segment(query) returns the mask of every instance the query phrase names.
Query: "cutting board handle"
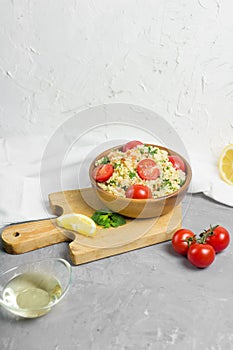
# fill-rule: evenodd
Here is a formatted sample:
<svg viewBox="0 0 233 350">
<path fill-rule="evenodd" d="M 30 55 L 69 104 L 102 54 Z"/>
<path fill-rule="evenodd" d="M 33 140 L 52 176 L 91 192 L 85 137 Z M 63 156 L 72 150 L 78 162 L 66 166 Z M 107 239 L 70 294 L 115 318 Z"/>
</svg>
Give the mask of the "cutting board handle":
<svg viewBox="0 0 233 350">
<path fill-rule="evenodd" d="M 70 238 L 62 233 L 62 231 L 57 228 L 54 222 L 54 219 L 47 219 L 45 220 L 27 222 L 9 226 L 4 229 L 2 233 L 3 248 L 10 254 L 19 254 L 40 248 L 54 244 L 72 240 Z"/>
</svg>

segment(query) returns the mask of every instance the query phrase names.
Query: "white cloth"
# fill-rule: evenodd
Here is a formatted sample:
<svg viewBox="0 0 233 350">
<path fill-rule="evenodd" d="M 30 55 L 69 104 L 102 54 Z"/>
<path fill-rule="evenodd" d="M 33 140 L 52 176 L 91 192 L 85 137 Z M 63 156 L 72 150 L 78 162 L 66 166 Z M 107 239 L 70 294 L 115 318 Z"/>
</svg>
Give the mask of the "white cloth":
<svg viewBox="0 0 233 350">
<path fill-rule="evenodd" d="M 0 227 L 10 223 L 47 218 L 52 216 L 48 207 L 47 198 L 48 193 L 77 188 L 77 186 L 86 187 L 90 185 L 88 177 L 88 168 L 90 161 L 89 153 L 95 146 L 91 140 L 84 140 L 82 145 L 73 146 L 63 161 L 62 169 L 59 169 L 59 162 L 56 161 L 56 154 L 53 155 L 52 159 L 43 159 L 46 155 L 44 152 L 49 139 L 48 137 L 26 137 L 22 138 L 14 138 L 7 140 L 1 140 L 0 195 Z M 207 196 L 221 203 L 229 206 L 233 206 L 233 186 L 228 185 L 222 181 L 219 175 L 217 166 L 213 160 L 203 154 L 201 155 L 193 153 L 189 154 L 193 175 L 189 191 L 193 193 L 202 192 Z M 40 173 L 42 160 L 46 163 L 47 160 L 50 165 L 43 174 Z M 81 179 L 77 180 L 77 175 L 81 168 Z"/>
<path fill-rule="evenodd" d="M 118 103 L 97 106 L 80 112 L 67 120 L 55 130 L 54 134 L 49 136 L 23 136 L 0 139 L 0 226 L 12 223 L 41 219 L 51 217 L 51 213 L 48 203 L 48 197 L 49 193 L 57 192 L 72 189 L 82 188 L 90 186 L 88 171 L 90 163 L 98 154 L 107 149 L 126 142 L 126 140 L 138 139 L 148 143 L 162 145 L 183 155 L 191 164 L 193 176 L 189 191 L 194 193 L 201 192 L 219 202 L 229 206 L 233 206 L 233 187 L 224 183 L 220 178 L 215 159 L 209 154 L 197 154 L 186 149 L 180 137 L 172 126 L 163 118 L 151 111 L 139 106 Z"/>
<path fill-rule="evenodd" d="M 190 152 L 190 156 L 192 171 L 192 182 L 190 188 L 190 192 L 194 193 L 203 192 L 207 196 L 223 204 L 233 207 L 233 186 L 226 183 L 221 179 L 218 168 L 218 160 L 209 154 L 202 153 L 202 155 Z"/>
</svg>

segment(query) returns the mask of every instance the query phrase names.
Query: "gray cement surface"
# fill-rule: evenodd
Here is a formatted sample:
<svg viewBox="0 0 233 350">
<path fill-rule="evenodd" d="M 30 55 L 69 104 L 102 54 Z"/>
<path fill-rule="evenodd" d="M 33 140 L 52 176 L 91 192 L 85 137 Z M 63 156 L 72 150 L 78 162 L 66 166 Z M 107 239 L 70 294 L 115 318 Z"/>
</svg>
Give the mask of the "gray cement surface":
<svg viewBox="0 0 233 350">
<path fill-rule="evenodd" d="M 178 255 L 172 250 L 170 241 L 80 266 L 72 266 L 73 277 L 70 291 L 58 306 L 45 316 L 37 319 L 23 319 L 12 315 L 0 308 L 0 350 L 21 350 L 25 349 L 36 350 L 109 350 L 168 350 L 229 350 L 233 348 L 233 241 L 225 252 L 218 254 L 213 264 L 205 269 L 198 269 L 190 265 L 186 258 Z M 233 223 L 232 208 L 219 204 L 199 194 L 186 197 L 183 203 L 183 227 L 189 228 L 198 233 L 204 228 L 208 228 L 209 224 L 220 224 L 233 233 Z M 61 257 L 69 260 L 67 242 L 20 255 L 9 255 L 0 246 L 0 272 L 18 264 L 47 257 Z"/>
</svg>

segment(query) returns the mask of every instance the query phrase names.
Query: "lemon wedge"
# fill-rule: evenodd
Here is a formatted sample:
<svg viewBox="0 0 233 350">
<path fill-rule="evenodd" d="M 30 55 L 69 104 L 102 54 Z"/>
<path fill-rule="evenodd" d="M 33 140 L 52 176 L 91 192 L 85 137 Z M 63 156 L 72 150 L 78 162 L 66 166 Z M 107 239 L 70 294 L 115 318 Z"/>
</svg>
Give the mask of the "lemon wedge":
<svg viewBox="0 0 233 350">
<path fill-rule="evenodd" d="M 94 236 L 96 232 L 96 225 L 94 221 L 89 217 L 85 215 L 72 213 L 73 214 L 69 214 L 63 215 L 56 219 L 56 222 L 58 226 L 68 230 L 71 230 L 79 233 L 86 236 Z"/>
<path fill-rule="evenodd" d="M 233 144 L 230 144 L 224 148 L 220 156 L 219 161 L 219 169 L 221 177 L 225 182 L 231 185 L 233 185 Z"/>
</svg>

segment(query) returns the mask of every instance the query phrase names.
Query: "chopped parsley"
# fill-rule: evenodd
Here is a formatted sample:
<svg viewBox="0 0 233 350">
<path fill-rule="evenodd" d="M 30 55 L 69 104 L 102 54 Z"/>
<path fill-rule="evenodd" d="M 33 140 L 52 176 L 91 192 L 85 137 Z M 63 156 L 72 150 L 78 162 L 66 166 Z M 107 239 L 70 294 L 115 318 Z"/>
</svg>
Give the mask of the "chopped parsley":
<svg viewBox="0 0 233 350">
<path fill-rule="evenodd" d="M 180 180 L 180 186 L 183 186 L 185 182 L 185 180 Z"/>
<path fill-rule="evenodd" d="M 97 210 L 91 217 L 94 221 L 97 224 L 104 227 L 104 228 L 117 227 L 125 224 L 126 222 L 125 218 L 121 215 L 117 213 L 111 211 L 105 210 Z"/>
<path fill-rule="evenodd" d="M 172 185 L 172 184 L 170 180 L 168 179 L 164 179 L 162 184 L 162 188 L 167 187 L 165 186 L 169 186 L 171 189 Z"/>
<path fill-rule="evenodd" d="M 156 149 L 152 150 L 149 152 L 151 155 L 157 154 L 158 150 Z"/>
<path fill-rule="evenodd" d="M 136 173 L 131 171 L 129 173 L 129 178 L 131 179 L 135 177 L 136 177 Z"/>
<path fill-rule="evenodd" d="M 116 185 L 117 184 L 116 180 L 110 180 L 109 183 L 111 185 Z"/>
<path fill-rule="evenodd" d="M 106 164 L 110 162 L 109 158 L 106 156 L 104 157 L 103 158 L 100 163 L 101 164 Z"/>
<path fill-rule="evenodd" d="M 157 154 L 158 150 L 158 149 L 153 147 L 149 145 L 146 147 L 148 148 L 148 152 L 150 155 L 154 155 Z"/>
<path fill-rule="evenodd" d="M 114 169 L 121 167 L 121 163 L 114 163 L 113 168 L 114 166 Z"/>
</svg>

